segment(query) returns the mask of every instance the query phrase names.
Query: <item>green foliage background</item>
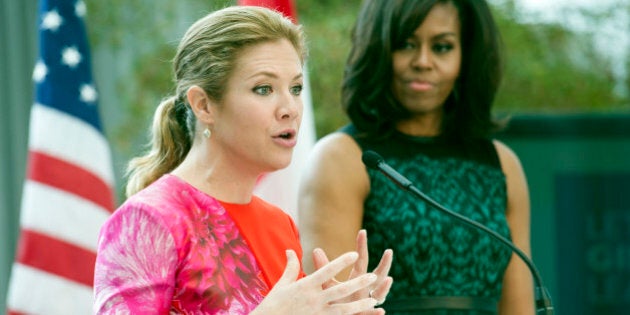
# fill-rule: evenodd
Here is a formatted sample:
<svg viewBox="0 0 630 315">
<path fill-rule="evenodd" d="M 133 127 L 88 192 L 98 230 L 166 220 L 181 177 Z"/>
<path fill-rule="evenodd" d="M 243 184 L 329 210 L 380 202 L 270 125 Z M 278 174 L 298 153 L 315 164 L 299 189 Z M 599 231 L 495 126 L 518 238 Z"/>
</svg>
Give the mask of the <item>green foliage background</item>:
<svg viewBox="0 0 630 315">
<path fill-rule="evenodd" d="M 580 12 L 593 26 L 591 33 L 573 33 L 561 24 L 536 24 L 520 22 L 518 8 L 513 0 L 496 0 L 491 2 L 504 39 L 506 51 L 505 78 L 495 105 L 495 114 L 500 115 L 526 113 L 563 114 L 582 113 L 630 113 L 630 101 L 628 96 L 613 93 L 615 81 L 609 60 L 597 53 L 591 38 L 598 36 L 597 27 L 610 12 L 625 10 L 630 14 L 630 3 L 621 0 L 596 12 Z M 137 144 L 145 140 L 145 129 L 137 126 L 148 126 L 154 109 L 158 102 L 172 90 L 170 62 L 179 38 L 191 23 L 212 10 L 235 3 L 235 1 L 218 1 L 120 0 L 100 1 L 86 1 L 88 8 L 88 27 L 92 44 L 97 49 L 112 51 L 129 65 L 126 71 L 118 73 L 116 89 L 118 108 L 123 111 L 122 118 L 113 134 L 114 145 L 125 155 L 137 154 Z M 308 66 L 318 138 L 346 124 L 347 119 L 340 107 L 340 85 L 345 60 L 349 49 L 351 29 L 361 0 L 295 0 L 299 21 L 306 31 L 310 52 Z M 630 91 L 630 79 L 623 83 Z M 630 62 L 626 62 L 625 68 L 630 72 Z"/>
</svg>

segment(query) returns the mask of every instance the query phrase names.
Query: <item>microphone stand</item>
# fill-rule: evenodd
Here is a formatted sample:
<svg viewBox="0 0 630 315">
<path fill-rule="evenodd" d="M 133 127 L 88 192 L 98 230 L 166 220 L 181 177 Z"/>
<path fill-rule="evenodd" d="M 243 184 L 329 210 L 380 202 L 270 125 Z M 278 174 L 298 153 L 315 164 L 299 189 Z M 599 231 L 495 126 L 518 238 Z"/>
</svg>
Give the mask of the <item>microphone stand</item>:
<svg viewBox="0 0 630 315">
<path fill-rule="evenodd" d="M 460 214 L 448 209 L 425 194 L 414 186 L 412 182 L 385 163 L 381 157 L 372 151 L 366 151 L 363 156 L 368 155 L 368 161 L 364 158 L 364 162 L 368 167 L 377 169 L 402 188 L 412 193 L 432 206 L 450 216 L 455 218 L 468 225 L 483 231 L 506 246 L 519 256 L 526 264 L 530 270 L 536 283 L 535 291 L 536 311 L 537 315 L 554 315 L 554 308 L 552 304 L 550 295 L 546 287 L 544 286 L 542 278 L 533 262 L 526 254 L 510 241 L 493 230 L 483 225 Z M 376 159 L 376 163 L 370 163 L 369 159 Z M 371 154 L 375 156 L 369 156 Z"/>
</svg>

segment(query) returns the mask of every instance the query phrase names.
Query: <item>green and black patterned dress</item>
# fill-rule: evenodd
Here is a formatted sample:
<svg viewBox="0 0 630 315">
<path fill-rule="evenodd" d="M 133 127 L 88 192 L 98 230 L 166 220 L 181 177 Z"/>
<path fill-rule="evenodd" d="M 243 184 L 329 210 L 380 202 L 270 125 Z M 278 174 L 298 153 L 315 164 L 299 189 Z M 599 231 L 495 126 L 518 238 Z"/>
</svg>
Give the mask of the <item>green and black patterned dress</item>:
<svg viewBox="0 0 630 315">
<path fill-rule="evenodd" d="M 413 314 L 450 315 L 495 314 L 497 302 L 500 298 L 503 276 L 512 252 L 496 240 L 432 207 L 409 192 L 399 188 L 380 172 L 368 169 L 370 181 L 370 193 L 364 204 L 363 226 L 368 232 L 371 270 L 376 266 L 383 251 L 388 248 L 394 249 L 394 260 L 390 274 L 395 279 L 384 307 L 388 315 Z M 380 154 L 387 163 L 413 182 L 415 186 L 427 195 L 447 208 L 485 225 L 509 239 L 509 228 L 505 217 L 506 205 L 506 182 L 495 147 L 490 139 L 461 142 L 448 141 L 440 138 L 418 138 L 396 133 L 380 141 L 367 141 L 358 136 L 352 126 L 347 126 L 341 130 L 351 135 L 364 150 L 372 150 Z"/>
</svg>

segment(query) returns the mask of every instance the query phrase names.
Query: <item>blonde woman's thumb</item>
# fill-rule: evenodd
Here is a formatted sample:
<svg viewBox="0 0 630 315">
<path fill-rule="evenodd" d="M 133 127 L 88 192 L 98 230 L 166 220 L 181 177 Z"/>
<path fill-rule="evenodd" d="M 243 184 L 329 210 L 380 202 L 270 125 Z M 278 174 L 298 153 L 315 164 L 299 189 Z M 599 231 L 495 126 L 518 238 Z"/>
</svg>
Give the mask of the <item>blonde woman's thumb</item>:
<svg viewBox="0 0 630 315">
<path fill-rule="evenodd" d="M 300 264 L 296 254 L 293 250 L 286 250 L 287 259 L 287 263 L 283 274 L 276 284 L 276 286 L 281 285 L 287 285 L 291 283 L 295 282 L 299 274 L 300 268 Z"/>
</svg>

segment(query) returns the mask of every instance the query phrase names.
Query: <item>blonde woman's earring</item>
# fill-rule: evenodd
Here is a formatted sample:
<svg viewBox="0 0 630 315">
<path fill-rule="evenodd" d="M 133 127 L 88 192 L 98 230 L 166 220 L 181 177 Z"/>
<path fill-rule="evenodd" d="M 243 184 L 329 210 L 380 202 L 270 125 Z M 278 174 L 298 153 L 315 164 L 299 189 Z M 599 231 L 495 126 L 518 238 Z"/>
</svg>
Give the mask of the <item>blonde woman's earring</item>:
<svg viewBox="0 0 630 315">
<path fill-rule="evenodd" d="M 209 139 L 211 135 L 211 131 L 207 128 L 203 131 L 203 136 L 204 134 L 205 138 Z"/>
</svg>

